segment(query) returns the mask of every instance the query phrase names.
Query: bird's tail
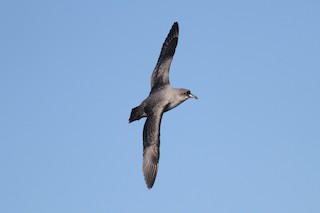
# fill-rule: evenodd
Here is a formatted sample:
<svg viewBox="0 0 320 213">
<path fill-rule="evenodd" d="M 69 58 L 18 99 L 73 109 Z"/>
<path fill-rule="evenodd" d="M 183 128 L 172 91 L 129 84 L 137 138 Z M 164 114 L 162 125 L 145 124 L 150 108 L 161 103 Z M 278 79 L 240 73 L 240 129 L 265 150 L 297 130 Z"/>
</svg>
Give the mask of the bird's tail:
<svg viewBox="0 0 320 213">
<path fill-rule="evenodd" d="M 131 112 L 130 118 L 129 119 L 129 123 L 133 122 L 133 121 L 141 119 L 141 118 L 146 116 L 146 113 L 144 112 L 144 108 L 140 106 L 133 108 Z"/>
</svg>

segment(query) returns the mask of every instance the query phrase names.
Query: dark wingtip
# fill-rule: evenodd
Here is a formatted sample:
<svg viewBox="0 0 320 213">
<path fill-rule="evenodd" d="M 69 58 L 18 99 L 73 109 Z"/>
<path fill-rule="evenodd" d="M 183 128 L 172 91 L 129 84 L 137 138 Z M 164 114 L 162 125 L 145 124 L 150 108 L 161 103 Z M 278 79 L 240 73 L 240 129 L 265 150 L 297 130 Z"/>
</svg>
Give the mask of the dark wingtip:
<svg viewBox="0 0 320 213">
<path fill-rule="evenodd" d="M 155 179 L 151 180 L 149 180 L 145 179 L 147 188 L 148 188 L 148 190 L 152 189 L 153 186 L 155 182 Z"/>
<path fill-rule="evenodd" d="M 175 28 L 179 29 L 179 25 L 178 22 L 174 22 L 174 25 L 173 23 L 172 28 Z"/>
<path fill-rule="evenodd" d="M 146 184 L 148 189 L 148 190 L 152 189 L 153 185 L 154 184 L 150 185 Z"/>
<path fill-rule="evenodd" d="M 161 58 L 166 57 L 173 57 L 178 42 L 179 30 L 178 23 L 176 22 L 175 21 L 171 28 L 166 38 L 164 43 L 163 44 L 159 59 L 158 58 L 158 62 Z"/>
<path fill-rule="evenodd" d="M 179 31 L 179 27 L 178 22 L 174 22 L 174 24 L 173 24 L 169 33 L 170 36 L 170 34 L 174 37 L 178 37 Z"/>
<path fill-rule="evenodd" d="M 145 181 L 148 189 L 151 189 L 153 186 L 155 182 L 158 170 L 158 162 L 159 158 L 154 156 L 153 158 L 156 162 L 153 163 L 148 161 L 151 159 L 148 160 L 144 154 L 143 167 L 143 172 Z"/>
</svg>

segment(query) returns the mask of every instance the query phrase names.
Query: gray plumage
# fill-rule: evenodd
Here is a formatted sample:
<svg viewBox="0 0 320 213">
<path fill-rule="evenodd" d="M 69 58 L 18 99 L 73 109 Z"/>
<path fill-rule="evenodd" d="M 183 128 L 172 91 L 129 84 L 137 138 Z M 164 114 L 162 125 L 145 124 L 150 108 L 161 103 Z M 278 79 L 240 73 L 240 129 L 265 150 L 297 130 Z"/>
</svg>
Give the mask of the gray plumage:
<svg viewBox="0 0 320 213">
<path fill-rule="evenodd" d="M 148 188 L 152 188 L 157 174 L 160 154 L 160 129 L 162 116 L 164 112 L 174 108 L 189 98 L 197 98 L 196 96 L 192 95 L 188 89 L 183 89 L 171 88 L 169 80 L 169 70 L 178 41 L 179 28 L 177 22 L 175 22 L 172 27 L 162 47 L 160 55 L 155 68 L 152 74 L 151 81 L 151 91 L 148 97 L 138 106 L 132 109 L 129 121 L 129 123 L 147 116 L 143 131 L 143 171 L 145 180 Z"/>
</svg>

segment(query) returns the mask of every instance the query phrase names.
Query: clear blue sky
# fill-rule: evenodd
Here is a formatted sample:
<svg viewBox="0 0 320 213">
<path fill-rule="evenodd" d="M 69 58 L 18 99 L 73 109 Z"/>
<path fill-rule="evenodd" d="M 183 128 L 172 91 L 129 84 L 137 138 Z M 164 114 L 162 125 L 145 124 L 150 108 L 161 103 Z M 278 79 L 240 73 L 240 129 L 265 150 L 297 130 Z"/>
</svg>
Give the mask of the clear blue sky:
<svg viewBox="0 0 320 213">
<path fill-rule="evenodd" d="M 205 1 L 187 2 L 159 1 L 155 4 L 148 1 L 38 1 L 15 1 L 1 0 L 0 8 L 0 213 L 137 212 L 208 212 L 231 213 L 284 213 L 320 213 L 320 1 Z M 188 88 L 199 97 L 198 101 L 190 100 L 164 115 L 161 132 L 161 154 L 159 172 L 153 190 L 147 190 L 142 173 L 142 131 L 144 120 L 128 124 L 129 112 L 148 95 L 150 88 L 150 77 L 160 52 L 161 46 L 174 21 L 178 21 L 180 26 L 180 37 L 175 57 L 171 67 L 171 82 L 173 86 Z"/>
</svg>

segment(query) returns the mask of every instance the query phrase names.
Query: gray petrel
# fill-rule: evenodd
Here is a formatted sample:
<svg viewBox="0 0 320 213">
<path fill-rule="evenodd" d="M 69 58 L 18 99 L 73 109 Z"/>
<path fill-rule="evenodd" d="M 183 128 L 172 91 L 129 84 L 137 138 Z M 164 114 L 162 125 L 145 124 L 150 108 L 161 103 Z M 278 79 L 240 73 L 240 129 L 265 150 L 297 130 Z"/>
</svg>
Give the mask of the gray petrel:
<svg viewBox="0 0 320 213">
<path fill-rule="evenodd" d="M 129 121 L 129 123 L 147 116 L 143 131 L 143 171 L 145 180 L 148 188 L 151 189 L 154 183 L 157 173 L 160 154 L 160 126 L 163 113 L 174 108 L 189 98 L 193 98 L 197 99 L 197 96 L 191 94 L 190 90 L 181 88 L 174 88 L 170 86 L 169 79 L 169 71 L 178 41 L 179 28 L 177 22 L 175 22 L 172 27 L 162 47 L 160 55 L 155 68 L 152 74 L 151 81 L 151 91 L 148 97 L 138 106 L 132 109 Z"/>
</svg>

